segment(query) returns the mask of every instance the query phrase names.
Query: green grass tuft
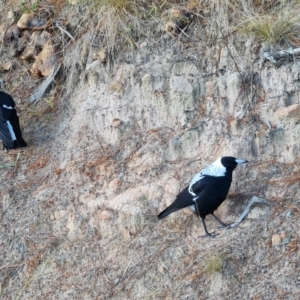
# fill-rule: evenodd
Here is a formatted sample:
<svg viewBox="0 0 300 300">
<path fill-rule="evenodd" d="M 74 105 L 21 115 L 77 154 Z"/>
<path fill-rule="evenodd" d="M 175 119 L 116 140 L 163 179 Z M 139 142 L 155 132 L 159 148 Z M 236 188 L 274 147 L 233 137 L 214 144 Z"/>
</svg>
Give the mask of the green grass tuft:
<svg viewBox="0 0 300 300">
<path fill-rule="evenodd" d="M 204 261 L 205 261 L 204 272 L 210 274 L 219 273 L 221 272 L 224 259 L 225 258 L 219 255 L 212 255 L 207 257 L 206 257 Z"/>
<path fill-rule="evenodd" d="M 134 1 L 124 0 L 86 0 L 85 2 L 90 5 L 92 5 L 96 7 L 106 7 L 114 10 L 118 13 L 127 12 L 132 12 L 134 9 L 136 5 Z"/>
<path fill-rule="evenodd" d="M 255 35 L 258 39 L 269 42 L 269 43 L 274 44 L 279 43 L 284 40 L 289 41 L 296 39 L 297 35 L 299 31 L 298 19 L 287 16 L 281 16 L 277 15 L 275 16 L 266 15 L 262 16 L 257 16 L 251 19 L 242 27 L 240 29 L 241 32 L 247 34 L 251 34 Z"/>
</svg>

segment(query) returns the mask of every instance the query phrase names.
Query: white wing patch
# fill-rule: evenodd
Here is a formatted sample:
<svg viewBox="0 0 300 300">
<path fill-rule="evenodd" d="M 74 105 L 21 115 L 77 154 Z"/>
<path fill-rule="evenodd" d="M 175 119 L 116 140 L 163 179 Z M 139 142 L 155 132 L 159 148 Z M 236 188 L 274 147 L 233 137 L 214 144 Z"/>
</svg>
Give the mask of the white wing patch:
<svg viewBox="0 0 300 300">
<path fill-rule="evenodd" d="M 195 183 L 199 181 L 206 175 L 217 177 L 220 177 L 225 176 L 226 172 L 226 169 L 221 162 L 221 157 L 214 162 L 202 170 L 192 178 L 192 179 L 189 186 L 189 193 L 195 197 L 193 200 L 195 201 L 197 198 L 195 193 L 193 192 L 192 187 Z"/>
<path fill-rule="evenodd" d="M 16 137 L 10 122 L 9 121 L 5 121 L 7 122 L 7 124 L 12 140 L 15 141 L 16 139 Z"/>
<path fill-rule="evenodd" d="M 194 204 L 189 206 L 188 206 L 194 213 L 195 211 L 195 205 Z"/>
<path fill-rule="evenodd" d="M 189 185 L 189 193 L 194 196 L 193 202 L 194 201 L 197 199 L 197 198 L 195 193 L 193 192 L 192 187 L 195 183 L 201 180 L 204 176 L 203 175 L 205 174 L 201 173 L 204 171 L 202 169 L 202 171 L 195 175 L 192 179 Z"/>
<path fill-rule="evenodd" d="M 9 109 L 14 109 L 14 108 L 10 106 L 6 106 L 4 103 L 3 107 Z"/>
</svg>

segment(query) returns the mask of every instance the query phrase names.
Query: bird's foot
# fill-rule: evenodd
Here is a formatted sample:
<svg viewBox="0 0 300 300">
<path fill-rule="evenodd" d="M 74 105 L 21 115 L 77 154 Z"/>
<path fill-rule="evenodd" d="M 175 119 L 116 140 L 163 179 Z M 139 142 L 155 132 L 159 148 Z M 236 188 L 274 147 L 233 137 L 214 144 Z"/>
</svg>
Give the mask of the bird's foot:
<svg viewBox="0 0 300 300">
<path fill-rule="evenodd" d="M 218 228 L 222 228 L 227 229 L 231 228 L 231 224 L 233 223 L 226 224 L 228 223 L 224 223 L 220 226 L 218 226 Z"/>
<path fill-rule="evenodd" d="M 208 232 L 204 235 L 200 236 L 198 236 L 202 238 L 207 237 L 214 238 L 220 234 L 214 233 L 216 232 L 208 233 Z"/>
</svg>

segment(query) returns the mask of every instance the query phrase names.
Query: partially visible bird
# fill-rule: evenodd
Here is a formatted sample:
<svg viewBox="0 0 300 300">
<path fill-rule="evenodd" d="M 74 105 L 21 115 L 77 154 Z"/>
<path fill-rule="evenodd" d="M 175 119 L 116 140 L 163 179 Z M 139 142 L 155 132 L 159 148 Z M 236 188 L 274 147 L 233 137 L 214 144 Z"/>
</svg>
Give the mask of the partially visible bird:
<svg viewBox="0 0 300 300">
<path fill-rule="evenodd" d="M 226 198 L 232 181 L 232 172 L 237 166 L 249 162 L 246 160 L 239 159 L 230 156 L 226 156 L 218 159 L 195 175 L 188 186 L 180 192 L 174 202 L 157 216 L 159 220 L 164 218 L 170 214 L 183 208 L 188 207 L 194 211 L 196 215 L 200 217 L 202 221 L 206 235 L 209 236 L 214 236 L 208 232 L 205 221 L 205 217 L 210 213 L 223 227 L 227 227 L 228 225 L 222 222 L 218 217 L 214 215 L 214 211 L 219 207 Z"/>
<path fill-rule="evenodd" d="M 26 147 L 27 144 L 22 137 L 21 130 L 19 122 L 19 118 L 17 114 L 14 101 L 12 97 L 8 94 L 2 91 L 1 92 L 1 88 L 4 82 L 3 80 L 0 80 L 0 138 L 2 140 L 4 148 L 9 149 L 13 149 L 21 147 Z"/>
<path fill-rule="evenodd" d="M 168 10 L 163 13 L 163 17 L 164 19 L 168 19 L 168 21 L 165 25 L 165 31 L 173 35 L 174 36 L 176 36 L 183 32 L 186 32 L 194 20 L 196 16 L 192 13 L 181 9 L 177 9 L 173 8 L 169 10 Z"/>
</svg>

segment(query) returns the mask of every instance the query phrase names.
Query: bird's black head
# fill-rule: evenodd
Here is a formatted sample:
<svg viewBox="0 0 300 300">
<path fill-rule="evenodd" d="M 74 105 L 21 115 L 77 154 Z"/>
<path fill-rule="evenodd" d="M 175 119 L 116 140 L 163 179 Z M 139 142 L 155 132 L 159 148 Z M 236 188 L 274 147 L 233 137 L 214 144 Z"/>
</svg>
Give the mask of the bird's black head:
<svg viewBox="0 0 300 300">
<path fill-rule="evenodd" d="M 238 159 L 234 157 L 228 156 L 224 157 L 222 157 L 221 160 L 222 165 L 228 170 L 234 170 L 237 166 L 241 164 L 249 162 L 246 160 Z"/>
</svg>

